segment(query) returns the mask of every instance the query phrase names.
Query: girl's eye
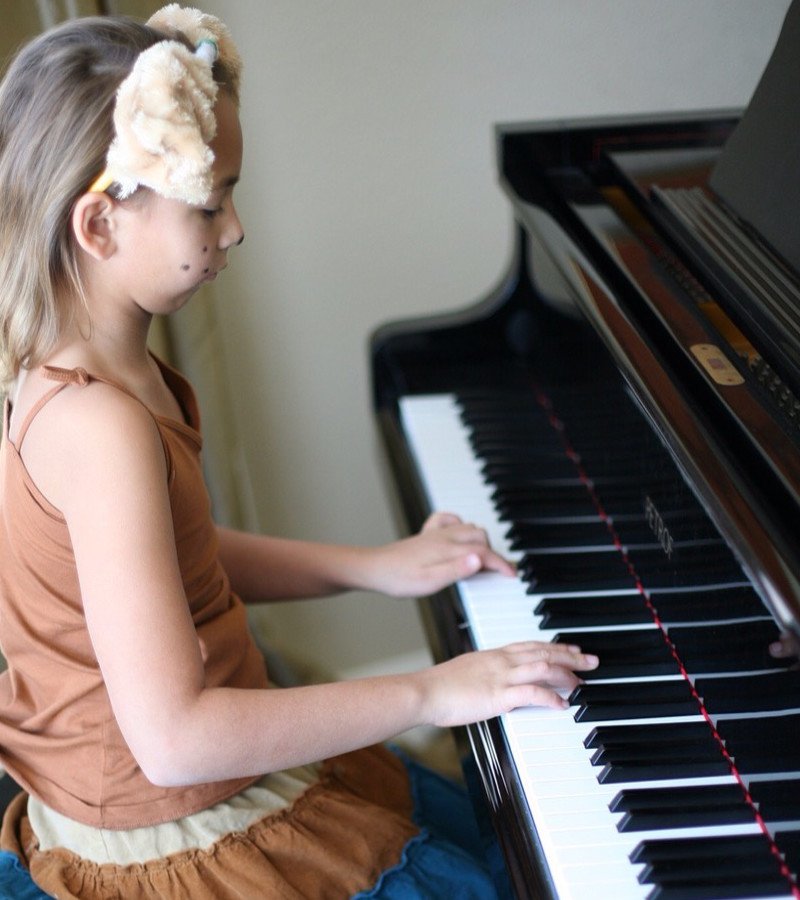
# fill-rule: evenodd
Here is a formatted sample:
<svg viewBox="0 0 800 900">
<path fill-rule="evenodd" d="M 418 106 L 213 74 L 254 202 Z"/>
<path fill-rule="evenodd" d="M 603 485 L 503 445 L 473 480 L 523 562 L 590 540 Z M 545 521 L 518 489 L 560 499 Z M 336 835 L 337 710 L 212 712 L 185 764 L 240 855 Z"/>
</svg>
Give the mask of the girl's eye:
<svg viewBox="0 0 800 900">
<path fill-rule="evenodd" d="M 220 207 L 212 209 L 203 209 L 202 213 L 207 219 L 212 219 L 218 214 L 222 211 Z"/>
</svg>

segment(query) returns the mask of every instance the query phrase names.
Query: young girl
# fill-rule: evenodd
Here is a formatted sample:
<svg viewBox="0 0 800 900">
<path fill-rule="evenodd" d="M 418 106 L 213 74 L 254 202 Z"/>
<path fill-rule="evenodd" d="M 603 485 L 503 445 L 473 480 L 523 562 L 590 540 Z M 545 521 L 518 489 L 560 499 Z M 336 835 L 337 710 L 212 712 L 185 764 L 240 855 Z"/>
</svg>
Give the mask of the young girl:
<svg viewBox="0 0 800 900">
<path fill-rule="evenodd" d="M 30 874 L 38 887 L 18 881 L 15 896 L 201 898 L 490 897 L 493 888 L 456 790 L 385 749 L 380 742 L 421 723 L 449 726 L 485 719 L 527 703 L 563 707 L 560 694 L 597 662 L 574 647 L 520 643 L 495 651 L 472 653 L 413 674 L 286 689 L 269 688 L 262 659 L 248 633 L 243 603 L 326 595 L 354 587 L 404 596 L 429 594 L 482 568 L 512 576 L 512 567 L 488 547 L 483 531 L 448 514 L 433 515 L 417 536 L 373 549 L 304 543 L 215 528 L 201 476 L 198 410 L 192 390 L 180 375 L 147 352 L 151 317 L 177 310 L 227 265 L 228 250 L 244 238 L 231 196 L 240 174 L 242 142 L 238 116 L 239 59 L 228 32 L 216 18 L 171 4 L 144 25 L 125 19 L 93 18 L 66 24 L 30 43 L 10 66 L 0 92 L 0 372 L 6 393 L 0 466 L 0 640 L 9 667 L 0 680 L 0 760 L 25 790 L 10 804 L 0 840 L 10 878 Z"/>
</svg>

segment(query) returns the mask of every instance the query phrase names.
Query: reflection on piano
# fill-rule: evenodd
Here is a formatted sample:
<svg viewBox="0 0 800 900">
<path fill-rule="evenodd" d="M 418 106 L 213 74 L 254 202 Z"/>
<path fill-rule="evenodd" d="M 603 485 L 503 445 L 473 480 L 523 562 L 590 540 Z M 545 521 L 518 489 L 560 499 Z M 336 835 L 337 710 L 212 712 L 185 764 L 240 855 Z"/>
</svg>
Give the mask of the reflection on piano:
<svg viewBox="0 0 800 900">
<path fill-rule="evenodd" d="M 596 120 L 497 128 L 498 167 L 517 222 L 513 267 L 493 294 L 464 313 L 385 326 L 372 343 L 376 413 L 407 528 L 415 529 L 433 509 L 447 509 L 487 526 L 493 545 L 518 562 L 517 580 L 485 572 L 420 605 L 437 658 L 526 638 L 574 641 L 602 663 L 573 694 L 569 711 L 523 709 L 466 730 L 518 897 L 657 898 L 800 897 L 800 670 L 767 652 L 781 632 L 800 634 L 800 272 L 708 182 L 740 117 L 722 113 L 655 119 Z M 799 2 L 786 18 L 800 21 Z"/>
</svg>

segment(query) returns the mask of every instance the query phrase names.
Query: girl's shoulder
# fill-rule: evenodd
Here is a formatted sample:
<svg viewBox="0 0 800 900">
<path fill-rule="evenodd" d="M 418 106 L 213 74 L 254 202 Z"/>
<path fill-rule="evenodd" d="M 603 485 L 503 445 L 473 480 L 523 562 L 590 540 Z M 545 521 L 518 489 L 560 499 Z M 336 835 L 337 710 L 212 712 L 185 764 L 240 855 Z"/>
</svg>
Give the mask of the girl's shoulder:
<svg viewBox="0 0 800 900">
<path fill-rule="evenodd" d="M 149 472 L 162 473 L 166 466 L 162 442 L 154 416 L 141 401 L 121 387 L 107 380 L 93 377 L 81 369 L 52 369 L 29 372 L 14 402 L 9 423 L 9 436 L 35 485 L 55 507 L 63 510 L 78 496 L 84 496 L 96 485 L 113 483 L 115 479 Z"/>
<path fill-rule="evenodd" d="M 9 437 L 18 448 L 23 440 L 26 445 L 37 440 L 37 434 L 45 435 L 50 442 L 60 433 L 66 438 L 80 436 L 82 432 L 109 431 L 112 424 L 128 424 L 135 428 L 137 424 L 152 425 L 154 417 L 146 405 L 120 383 L 106 377 L 95 375 L 82 368 L 62 368 L 54 366 L 43 366 L 27 373 L 19 389 L 11 395 Z"/>
</svg>

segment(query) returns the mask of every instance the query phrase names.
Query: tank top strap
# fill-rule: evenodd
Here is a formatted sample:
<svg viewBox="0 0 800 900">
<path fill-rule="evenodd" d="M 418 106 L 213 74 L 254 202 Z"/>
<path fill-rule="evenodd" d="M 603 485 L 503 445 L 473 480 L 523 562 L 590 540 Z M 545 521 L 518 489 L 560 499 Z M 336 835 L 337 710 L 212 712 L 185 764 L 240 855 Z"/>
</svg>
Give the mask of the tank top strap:
<svg viewBox="0 0 800 900">
<path fill-rule="evenodd" d="M 44 394 L 37 400 L 28 412 L 19 429 L 16 442 L 17 450 L 20 451 L 26 434 L 32 421 L 42 408 L 55 396 L 71 383 L 84 385 L 89 382 L 89 376 L 83 368 L 67 369 L 49 366 L 43 366 L 42 371 L 46 379 L 60 382 Z"/>
<path fill-rule="evenodd" d="M 68 386 L 75 385 L 82 387 L 93 381 L 104 383 L 122 392 L 138 402 L 151 416 L 156 421 L 155 417 L 149 407 L 131 391 L 123 385 L 113 380 L 100 376 L 90 375 L 83 367 L 67 368 L 46 365 L 41 367 L 41 372 L 46 379 L 57 382 L 55 386 L 43 394 L 30 410 L 22 423 L 16 440 L 17 452 L 21 451 L 22 443 L 29 427 L 35 417 L 44 406 L 55 396 Z M 159 428 L 159 435 L 164 446 L 164 438 Z"/>
</svg>

